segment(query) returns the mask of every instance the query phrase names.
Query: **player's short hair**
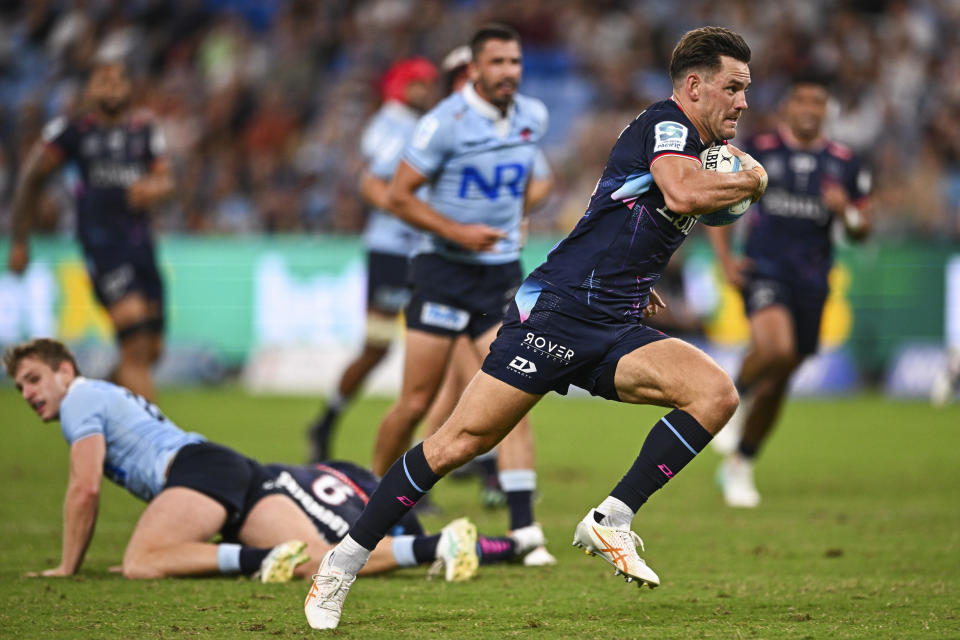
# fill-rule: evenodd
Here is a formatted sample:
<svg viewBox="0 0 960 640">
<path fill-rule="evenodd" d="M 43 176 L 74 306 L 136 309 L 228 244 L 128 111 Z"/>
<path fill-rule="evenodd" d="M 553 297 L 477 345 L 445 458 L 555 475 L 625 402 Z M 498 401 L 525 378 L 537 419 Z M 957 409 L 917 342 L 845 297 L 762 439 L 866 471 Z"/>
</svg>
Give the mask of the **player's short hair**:
<svg viewBox="0 0 960 640">
<path fill-rule="evenodd" d="M 74 356 L 66 345 L 59 341 L 48 338 L 38 338 L 8 348 L 3 355 L 3 363 L 9 377 L 13 378 L 22 360 L 29 357 L 35 358 L 56 369 L 64 362 L 69 362 L 78 376 L 80 372 Z"/>
<path fill-rule="evenodd" d="M 475 32 L 470 41 L 470 47 L 473 60 L 476 61 L 479 54 L 487 41 L 492 40 L 513 41 L 520 42 L 520 37 L 518 32 L 510 26 L 499 23 L 490 23 L 481 27 Z"/>
<path fill-rule="evenodd" d="M 682 36 L 672 53 L 669 70 L 671 79 L 674 83 L 681 81 L 685 73 L 693 69 L 701 69 L 709 73 L 715 72 L 721 68 L 721 56 L 727 56 L 744 63 L 750 63 L 751 51 L 743 37 L 731 30 L 722 27 L 708 26 L 689 31 Z"/>
<path fill-rule="evenodd" d="M 789 88 L 791 91 L 798 86 L 809 86 L 807 85 L 817 86 L 829 92 L 832 84 L 831 79 L 827 74 L 818 71 L 814 69 L 807 69 L 792 75 L 789 80 Z"/>
</svg>

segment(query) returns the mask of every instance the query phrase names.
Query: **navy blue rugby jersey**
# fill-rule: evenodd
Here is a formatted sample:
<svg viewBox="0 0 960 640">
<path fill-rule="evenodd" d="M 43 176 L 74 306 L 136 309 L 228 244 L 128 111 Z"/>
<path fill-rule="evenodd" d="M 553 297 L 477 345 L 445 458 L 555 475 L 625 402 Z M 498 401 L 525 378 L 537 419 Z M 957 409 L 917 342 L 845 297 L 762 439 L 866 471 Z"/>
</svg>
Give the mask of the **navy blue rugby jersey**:
<svg viewBox="0 0 960 640">
<path fill-rule="evenodd" d="M 770 178 L 766 193 L 749 212 L 746 219 L 748 226 L 745 254 L 751 259 L 753 276 L 776 279 L 820 295 L 827 291 L 827 279 L 833 260 L 831 229 L 834 216 L 823 203 L 822 192 L 827 183 L 834 182 L 845 188 L 853 204 L 860 204 L 869 194 L 871 179 L 870 174 L 847 147 L 827 140 L 811 149 L 791 148 L 781 133 L 757 135 L 745 145 L 745 150 L 764 166 Z"/>
<path fill-rule="evenodd" d="M 552 250 L 545 261 L 530 275 L 558 293 L 571 296 L 605 316 L 619 321 L 640 322 L 651 288 L 659 279 L 671 256 L 682 243 L 696 223 L 696 217 L 675 214 L 667 208 L 663 194 L 652 178 L 650 167 L 658 159 L 667 155 L 689 157 L 700 163 L 699 154 L 711 144 L 702 142 L 697 130 L 676 102 L 671 99 L 654 104 L 641 113 L 621 133 L 610 154 L 607 164 L 590 200 L 587 210 L 571 233 Z"/>
<path fill-rule="evenodd" d="M 281 489 L 289 495 L 310 518 L 319 531 L 328 542 L 335 543 L 342 539 L 359 516 L 379 482 L 372 472 L 347 462 L 334 461 L 312 466 L 302 466 L 278 464 L 265 465 L 272 478 L 265 483 L 264 488 Z"/>
<path fill-rule="evenodd" d="M 60 116 L 45 126 L 42 138 L 49 148 L 60 154 L 64 162 L 75 164 L 81 179 L 75 194 L 78 214 L 77 231 L 80 241 L 87 247 L 132 247 L 151 244 L 150 222 L 146 211 L 130 208 L 127 199 L 127 192 L 130 185 L 149 174 L 155 161 L 163 152 L 165 144 L 162 134 L 147 118 L 140 115 L 130 115 L 117 124 L 106 123 L 92 114 L 70 120 Z"/>
</svg>

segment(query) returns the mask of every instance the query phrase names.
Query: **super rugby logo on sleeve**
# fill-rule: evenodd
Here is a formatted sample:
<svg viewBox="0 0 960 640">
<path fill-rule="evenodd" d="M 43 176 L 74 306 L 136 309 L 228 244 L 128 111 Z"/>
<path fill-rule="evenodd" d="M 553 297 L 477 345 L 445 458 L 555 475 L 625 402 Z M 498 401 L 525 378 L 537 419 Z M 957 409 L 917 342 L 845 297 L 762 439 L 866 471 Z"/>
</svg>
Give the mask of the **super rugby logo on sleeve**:
<svg viewBox="0 0 960 640">
<path fill-rule="evenodd" d="M 654 153 L 673 151 L 682 151 L 686 142 L 688 131 L 686 127 L 676 122 L 668 121 L 656 123 L 654 132 L 655 134 L 655 142 Z"/>
</svg>

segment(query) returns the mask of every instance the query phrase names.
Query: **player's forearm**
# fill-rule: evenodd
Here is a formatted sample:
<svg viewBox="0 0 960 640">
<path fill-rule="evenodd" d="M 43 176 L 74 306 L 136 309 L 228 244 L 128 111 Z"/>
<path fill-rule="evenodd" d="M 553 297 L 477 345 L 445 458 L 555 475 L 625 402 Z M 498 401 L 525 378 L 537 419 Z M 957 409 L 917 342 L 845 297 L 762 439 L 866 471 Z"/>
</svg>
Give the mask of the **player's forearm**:
<svg viewBox="0 0 960 640">
<path fill-rule="evenodd" d="M 163 175 L 161 176 L 150 176 L 143 179 L 137 183 L 131 188 L 129 200 L 132 206 L 143 209 L 150 208 L 170 197 L 173 193 L 174 189 L 174 184 L 172 180 L 169 176 Z"/>
<path fill-rule="evenodd" d="M 728 227 L 708 227 L 706 229 L 709 241 L 718 259 L 722 263 L 726 263 L 734 259 L 730 250 L 730 236 Z"/>
<path fill-rule="evenodd" d="M 72 574 L 78 572 L 94 532 L 99 503 L 99 492 L 86 487 L 70 486 L 67 491 L 64 507 L 64 524 L 61 566 L 67 573 Z"/>
<path fill-rule="evenodd" d="M 35 209 L 43 187 L 43 180 L 27 173 L 18 184 L 15 191 L 12 204 L 12 223 L 11 234 L 14 241 L 25 241 L 29 234 L 31 223 L 31 212 Z"/>
<path fill-rule="evenodd" d="M 535 179 L 531 179 L 528 184 L 525 196 L 525 213 L 531 209 L 536 207 L 545 200 L 553 186 L 554 182 L 552 176 L 551 178 Z"/>
<path fill-rule="evenodd" d="M 760 185 L 760 175 L 753 171 L 740 171 L 735 173 L 723 174 L 704 171 L 695 173 L 696 177 L 686 188 L 684 201 L 686 205 L 684 212 L 674 212 L 686 215 L 699 215 L 712 212 L 738 202 L 755 194 Z"/>
<path fill-rule="evenodd" d="M 361 195 L 365 202 L 374 207 L 381 209 L 389 209 L 390 205 L 389 190 L 389 183 L 366 172 L 364 172 L 360 185 L 360 189 Z"/>
<path fill-rule="evenodd" d="M 401 193 L 391 190 L 389 198 L 390 209 L 397 217 L 411 225 L 431 232 L 448 239 L 455 241 L 458 224 L 434 210 L 411 193 Z"/>
</svg>

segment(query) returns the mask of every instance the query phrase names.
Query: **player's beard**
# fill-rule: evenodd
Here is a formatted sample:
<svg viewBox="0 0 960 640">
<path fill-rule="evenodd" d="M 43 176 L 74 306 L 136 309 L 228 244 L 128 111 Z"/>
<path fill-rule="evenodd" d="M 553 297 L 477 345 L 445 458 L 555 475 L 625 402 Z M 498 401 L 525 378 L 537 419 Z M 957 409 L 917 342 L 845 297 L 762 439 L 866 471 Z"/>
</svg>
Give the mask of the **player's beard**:
<svg viewBox="0 0 960 640">
<path fill-rule="evenodd" d="M 487 83 L 480 77 L 478 83 L 485 97 L 495 106 L 504 111 L 512 104 L 517 87 L 517 83 L 509 80 L 504 80 L 494 83 Z M 501 86 L 509 84 L 513 91 L 505 95 L 498 95 L 498 91 Z"/>
<path fill-rule="evenodd" d="M 101 99 L 97 101 L 98 108 L 108 117 L 116 117 L 124 112 L 128 107 L 130 103 L 129 98 L 124 98 L 120 99 Z"/>
</svg>

